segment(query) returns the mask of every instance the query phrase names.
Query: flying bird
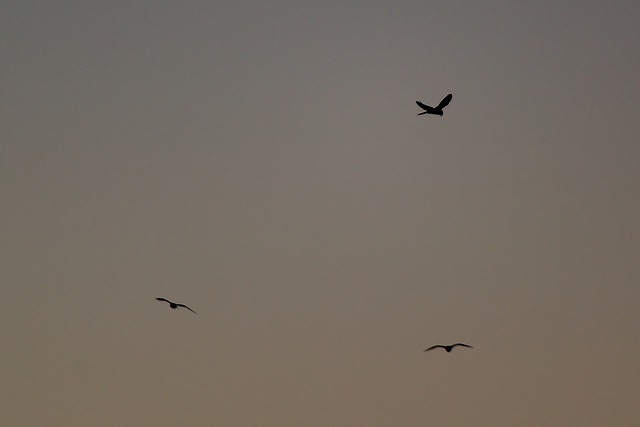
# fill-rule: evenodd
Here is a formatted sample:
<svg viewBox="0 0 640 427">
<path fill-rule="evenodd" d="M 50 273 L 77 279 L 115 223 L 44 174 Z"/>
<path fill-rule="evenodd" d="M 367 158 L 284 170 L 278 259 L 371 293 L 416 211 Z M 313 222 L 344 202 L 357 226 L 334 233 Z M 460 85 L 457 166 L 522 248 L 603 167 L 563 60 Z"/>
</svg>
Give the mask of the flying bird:
<svg viewBox="0 0 640 427">
<path fill-rule="evenodd" d="M 448 94 L 435 108 L 427 105 L 419 101 L 416 102 L 418 106 L 425 110 L 424 112 L 418 113 L 418 115 L 429 114 L 438 115 L 442 116 L 444 112 L 443 113 L 443 108 L 449 104 L 452 99 L 452 94 Z"/>
<path fill-rule="evenodd" d="M 446 350 L 446 352 L 451 352 L 453 348 L 457 346 L 461 346 L 470 348 L 474 348 L 472 346 L 461 343 L 455 343 L 457 344 L 449 345 L 435 345 L 431 347 L 424 350 L 425 352 L 436 348 L 442 348 Z"/>
<path fill-rule="evenodd" d="M 163 301 L 169 303 L 171 309 L 177 309 L 178 307 L 182 307 L 186 308 L 196 314 L 198 314 L 196 312 L 186 305 L 185 304 L 175 303 L 164 298 L 156 298 L 156 300 L 161 301 Z"/>
</svg>

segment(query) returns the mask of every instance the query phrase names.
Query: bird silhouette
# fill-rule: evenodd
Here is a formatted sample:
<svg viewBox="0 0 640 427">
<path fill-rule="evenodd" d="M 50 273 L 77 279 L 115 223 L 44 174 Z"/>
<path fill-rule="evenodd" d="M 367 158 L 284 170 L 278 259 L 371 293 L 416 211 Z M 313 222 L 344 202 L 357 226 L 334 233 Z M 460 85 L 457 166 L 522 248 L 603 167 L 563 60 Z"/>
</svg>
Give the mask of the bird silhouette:
<svg viewBox="0 0 640 427">
<path fill-rule="evenodd" d="M 457 346 L 461 346 L 470 348 L 474 348 L 472 346 L 461 343 L 455 343 L 457 344 L 447 345 L 435 345 L 431 347 L 424 350 L 425 352 L 436 348 L 442 348 L 446 350 L 446 352 L 451 352 L 453 348 Z"/>
<path fill-rule="evenodd" d="M 452 94 L 448 94 L 435 108 L 427 105 L 419 101 L 416 102 L 418 106 L 425 110 L 424 112 L 418 113 L 418 115 L 429 114 L 438 115 L 442 116 L 444 112 L 443 113 L 443 108 L 449 104 L 452 99 Z"/>
<path fill-rule="evenodd" d="M 175 303 L 164 298 L 156 298 L 156 300 L 161 301 L 163 301 L 169 303 L 171 309 L 177 309 L 178 307 L 182 307 L 186 308 L 196 314 L 198 314 L 196 312 L 186 305 L 185 304 Z"/>
</svg>

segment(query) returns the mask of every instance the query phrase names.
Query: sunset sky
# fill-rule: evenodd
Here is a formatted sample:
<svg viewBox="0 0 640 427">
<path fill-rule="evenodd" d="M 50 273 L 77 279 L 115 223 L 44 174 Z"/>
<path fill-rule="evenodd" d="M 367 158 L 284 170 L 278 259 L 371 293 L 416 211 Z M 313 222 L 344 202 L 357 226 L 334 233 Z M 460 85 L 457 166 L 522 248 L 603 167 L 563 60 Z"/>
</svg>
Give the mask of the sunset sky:
<svg viewBox="0 0 640 427">
<path fill-rule="evenodd" d="M 100 426 L 361 427 L 639 426 L 640 418 L 640 2 L 635 1 L 249 1 L 7 1 L 0 3 L 0 290 L 0 412 L 3 426 Z M 448 92 L 454 95 L 443 116 L 423 115 L 415 100 L 435 106 Z M 428 346 L 458 342 L 475 347 L 424 353 Z M 187 304 L 199 314 L 171 309 L 156 296 Z"/>
</svg>

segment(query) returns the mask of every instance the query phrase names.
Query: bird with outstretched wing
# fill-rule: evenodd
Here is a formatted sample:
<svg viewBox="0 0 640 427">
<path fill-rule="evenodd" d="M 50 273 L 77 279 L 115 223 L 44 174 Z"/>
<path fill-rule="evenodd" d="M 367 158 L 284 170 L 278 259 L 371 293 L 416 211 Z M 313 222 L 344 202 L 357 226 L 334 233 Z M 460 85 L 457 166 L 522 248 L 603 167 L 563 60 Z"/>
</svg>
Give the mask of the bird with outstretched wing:
<svg viewBox="0 0 640 427">
<path fill-rule="evenodd" d="M 163 301 L 169 303 L 171 309 L 177 309 L 178 307 L 182 307 L 186 308 L 191 311 L 195 314 L 197 314 L 196 312 L 189 307 L 187 305 L 173 302 L 168 300 L 164 298 L 156 298 L 156 300 L 161 301 Z"/>
<path fill-rule="evenodd" d="M 436 107 L 432 107 L 421 102 L 416 100 L 418 106 L 425 110 L 424 112 L 418 113 L 418 115 L 429 114 L 438 115 L 442 116 L 444 112 L 443 109 L 445 107 L 449 104 L 452 99 L 452 94 L 448 94 Z"/>
<path fill-rule="evenodd" d="M 461 346 L 469 348 L 474 348 L 471 346 L 466 344 L 460 343 L 455 343 L 457 344 L 447 345 L 435 345 L 431 347 L 424 350 L 425 352 L 434 349 L 439 348 L 443 348 L 447 352 L 451 352 L 453 348 L 457 346 Z"/>
</svg>

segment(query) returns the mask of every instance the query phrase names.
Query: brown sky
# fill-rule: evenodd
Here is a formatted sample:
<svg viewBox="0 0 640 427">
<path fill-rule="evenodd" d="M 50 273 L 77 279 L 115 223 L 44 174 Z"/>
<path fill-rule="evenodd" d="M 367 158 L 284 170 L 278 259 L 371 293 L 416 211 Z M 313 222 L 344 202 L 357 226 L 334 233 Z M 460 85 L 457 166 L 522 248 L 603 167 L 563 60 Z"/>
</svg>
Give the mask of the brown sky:
<svg viewBox="0 0 640 427">
<path fill-rule="evenodd" d="M 639 2 L 277 1 L 186 2 L 4 2 L 0 7 L 1 84 L 0 111 L 0 216 L 3 307 L 0 311 L 0 410 L 4 424 L 14 426 L 427 426 L 637 426 L 640 419 L 640 167 Z M 434 105 L 449 92 L 454 96 L 443 117 L 417 115 L 416 99 Z M 466 342 L 475 348 L 423 353 L 428 345 Z M 153 300 L 160 296 L 190 305 L 198 315 Z"/>
</svg>

